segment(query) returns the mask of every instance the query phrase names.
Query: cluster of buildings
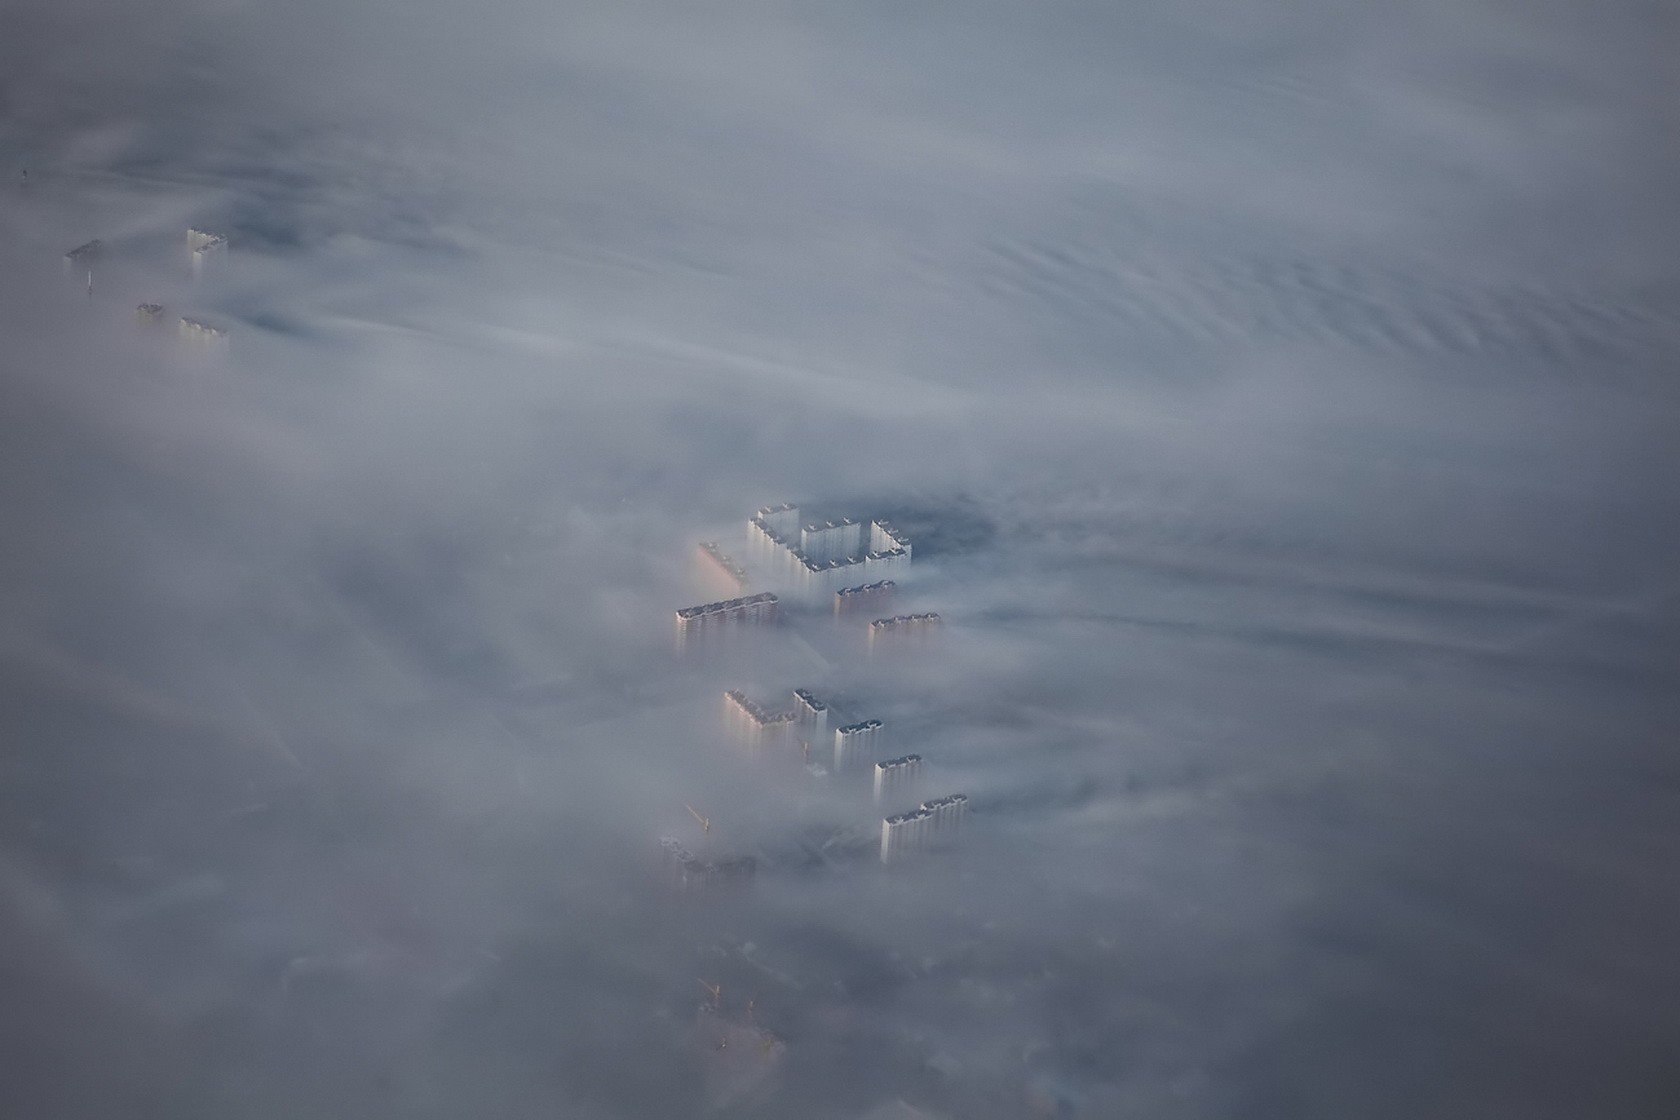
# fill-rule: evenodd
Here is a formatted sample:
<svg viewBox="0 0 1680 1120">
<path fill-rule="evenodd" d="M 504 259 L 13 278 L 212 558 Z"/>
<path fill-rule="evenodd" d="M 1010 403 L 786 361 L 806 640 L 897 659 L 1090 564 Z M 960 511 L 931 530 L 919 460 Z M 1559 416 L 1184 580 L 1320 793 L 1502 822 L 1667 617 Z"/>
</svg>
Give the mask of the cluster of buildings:
<svg viewBox="0 0 1680 1120">
<path fill-rule="evenodd" d="M 676 621 L 679 638 L 724 626 L 777 621 L 780 591 L 808 603 L 828 593 L 836 616 L 881 610 L 891 604 L 898 583 L 886 573 L 903 573 L 912 559 L 912 544 L 887 521 L 846 518 L 807 523 L 795 504 L 759 508 L 747 521 L 745 564 L 728 555 L 718 541 L 702 541 L 697 550 L 701 569 L 711 583 L 742 593 L 755 583 L 778 588 L 677 610 Z M 920 782 L 925 762 L 919 753 L 883 759 L 884 721 L 871 718 L 831 725 L 834 713 L 809 689 L 797 688 L 788 707 L 771 707 L 754 701 L 738 688 L 723 693 L 725 721 L 733 736 L 759 753 L 801 744 L 807 766 L 815 774 L 872 772 L 872 802 L 882 810 L 909 802 Z M 879 853 L 885 863 L 957 831 L 967 808 L 967 797 L 960 794 L 928 801 L 881 818 Z M 942 624 L 937 612 L 921 612 L 876 618 L 867 628 L 871 648 L 889 636 L 926 633 Z M 684 873 L 694 882 L 706 878 L 696 871 Z"/>
<path fill-rule="evenodd" d="M 876 520 L 866 524 L 849 518 L 810 524 L 802 523 L 798 507 L 791 503 L 759 509 L 747 520 L 748 557 L 765 567 L 769 582 L 809 601 L 845 589 L 880 582 L 891 575 L 908 569 L 912 556 L 911 544 L 888 523 Z"/>
<path fill-rule="evenodd" d="M 186 232 L 186 242 L 194 278 L 200 277 L 207 259 L 225 253 L 228 243 L 226 235 L 190 228 Z M 86 276 L 88 295 L 93 295 L 93 269 L 107 254 L 102 240 L 94 239 L 68 250 L 63 257 L 64 270 L 69 274 Z M 177 327 L 178 336 L 191 343 L 220 344 L 228 342 L 228 330 L 194 318 L 179 317 Z M 143 302 L 136 306 L 135 323 L 148 328 L 162 326 L 166 318 L 166 309 L 161 303 Z"/>
</svg>

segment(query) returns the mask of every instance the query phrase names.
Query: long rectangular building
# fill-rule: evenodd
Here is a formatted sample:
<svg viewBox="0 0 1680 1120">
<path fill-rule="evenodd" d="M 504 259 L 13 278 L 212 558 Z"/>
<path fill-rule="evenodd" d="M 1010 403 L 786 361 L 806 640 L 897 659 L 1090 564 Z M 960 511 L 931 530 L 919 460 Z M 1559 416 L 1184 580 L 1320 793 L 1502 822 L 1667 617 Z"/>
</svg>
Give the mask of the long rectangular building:
<svg viewBox="0 0 1680 1120">
<path fill-rule="evenodd" d="M 795 721 L 794 713 L 771 711 L 752 701 L 741 690 L 729 690 L 724 695 L 726 719 L 732 731 L 751 747 L 762 748 L 785 744 Z"/>
<path fill-rule="evenodd" d="M 766 623 L 775 621 L 779 599 L 774 593 L 763 592 L 754 595 L 682 608 L 675 612 L 676 624 L 679 634 L 687 634 L 734 622 Z"/>
<path fill-rule="evenodd" d="M 841 588 L 834 593 L 833 612 L 837 616 L 859 610 L 878 610 L 886 607 L 892 600 L 896 587 L 895 580 L 883 579 L 871 583 Z"/>
<path fill-rule="evenodd" d="M 834 735 L 834 768 L 837 772 L 856 766 L 872 763 L 882 736 L 882 720 L 871 719 L 836 728 Z"/>
<path fill-rule="evenodd" d="M 881 825 L 880 860 L 889 862 L 909 852 L 926 848 L 942 838 L 951 836 L 960 830 L 966 816 L 968 799 L 963 793 L 923 802 L 918 809 L 884 818 Z"/>
</svg>

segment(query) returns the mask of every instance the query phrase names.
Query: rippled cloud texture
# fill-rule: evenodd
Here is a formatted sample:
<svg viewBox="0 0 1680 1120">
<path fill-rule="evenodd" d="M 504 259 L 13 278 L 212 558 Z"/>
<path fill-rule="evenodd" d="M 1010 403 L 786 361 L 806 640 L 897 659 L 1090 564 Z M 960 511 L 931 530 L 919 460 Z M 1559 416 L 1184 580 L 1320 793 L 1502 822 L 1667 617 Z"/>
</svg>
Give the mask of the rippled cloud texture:
<svg viewBox="0 0 1680 1120">
<path fill-rule="evenodd" d="M 0 1115 L 23 1117 L 953 1117 L 1666 1117 L 1680 1032 L 1680 761 L 1680 566 L 1680 212 L 1675 15 L 1654 3 L 926 3 L 286 4 L 10 2 L 0 26 Z M 807 619 L 705 659 L 672 653 L 671 609 L 704 597 L 690 565 L 693 543 L 785 498 L 837 513 L 891 513 L 919 548 L 903 603 L 947 618 L 939 641 L 886 662 Z M 801 684 L 887 722 L 889 748 L 926 756 L 931 794 L 966 790 L 975 809 L 961 847 L 885 870 L 845 837 L 873 811 L 800 769 L 745 759 L 720 730 L 722 688 L 773 698 Z M 657 881 L 657 837 L 763 856 L 750 892 L 679 898 Z M 195 349 L 133 321 L 142 301 L 228 329 L 228 346 Z M 226 233 L 231 249 L 193 281 L 182 238 L 189 225 Z M 60 258 L 93 237 L 106 248 L 89 277 Z"/>
</svg>

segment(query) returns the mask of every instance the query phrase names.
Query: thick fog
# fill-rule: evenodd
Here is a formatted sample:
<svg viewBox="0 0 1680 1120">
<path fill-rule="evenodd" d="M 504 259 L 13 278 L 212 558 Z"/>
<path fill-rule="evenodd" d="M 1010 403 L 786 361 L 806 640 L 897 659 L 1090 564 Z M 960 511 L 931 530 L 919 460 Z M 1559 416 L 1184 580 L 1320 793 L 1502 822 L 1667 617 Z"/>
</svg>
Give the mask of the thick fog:
<svg viewBox="0 0 1680 1120">
<path fill-rule="evenodd" d="M 1680 231 L 1680 19 L 1645 0 L 1173 2 L 358 4 L 9 0 L 0 31 L 0 1117 L 947 1117 L 1670 1117 L 1680 1045 Z M 826 600 L 678 647 L 673 612 L 715 598 L 695 543 L 738 548 L 753 510 L 789 500 L 822 517 L 890 518 L 915 549 L 889 613 L 938 611 L 937 631 L 867 645 L 867 614 L 832 618 Z M 803 685 L 848 719 L 882 719 L 880 756 L 921 754 L 919 797 L 969 796 L 960 837 L 883 865 L 868 778 L 733 741 L 723 690 L 778 706 Z M 708 861 L 754 856 L 751 883 L 676 884 L 661 837 Z M 227 236 L 194 277 L 186 229 Z M 227 331 L 222 343 L 180 337 L 182 316 Z"/>
</svg>

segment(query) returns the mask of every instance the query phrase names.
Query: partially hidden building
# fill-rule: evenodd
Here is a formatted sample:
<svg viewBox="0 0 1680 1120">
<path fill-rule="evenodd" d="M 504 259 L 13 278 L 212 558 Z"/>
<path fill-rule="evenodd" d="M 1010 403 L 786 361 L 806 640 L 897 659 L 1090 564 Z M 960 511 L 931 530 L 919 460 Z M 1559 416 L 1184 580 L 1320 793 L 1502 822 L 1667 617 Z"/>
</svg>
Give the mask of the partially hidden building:
<svg viewBox="0 0 1680 1120">
<path fill-rule="evenodd" d="M 884 641 L 909 636 L 923 636 L 942 625 L 940 614 L 930 611 L 875 619 L 869 625 L 868 636 L 871 650 Z"/>
<path fill-rule="evenodd" d="M 93 239 L 66 252 L 63 259 L 66 272 L 80 272 L 90 268 L 102 258 L 104 251 L 103 243 L 98 239 Z"/>
<path fill-rule="evenodd" d="M 724 553 L 717 542 L 705 541 L 698 544 L 697 553 L 702 572 L 711 583 L 723 589 L 728 593 L 738 595 L 746 591 L 749 583 L 748 573 L 732 558 Z"/>
<path fill-rule="evenodd" d="M 882 521 L 860 522 L 849 519 L 808 524 L 802 523 L 797 505 L 785 504 L 760 508 L 748 521 L 749 559 L 763 565 L 773 584 L 807 599 L 834 593 L 842 588 L 860 586 L 908 569 L 912 555 L 911 545 L 889 524 Z"/>
<path fill-rule="evenodd" d="M 835 728 L 834 735 L 834 771 L 839 771 L 873 763 L 881 742 L 883 723 L 878 719 L 871 719 Z"/>
<path fill-rule="evenodd" d="M 179 333 L 182 338 L 196 343 L 209 344 L 225 344 L 228 339 L 228 331 L 196 320 L 184 317 L 179 320 Z"/>
<path fill-rule="evenodd" d="M 815 738 L 827 734 L 830 712 L 827 704 L 819 699 L 808 689 L 800 688 L 793 691 L 793 712 L 802 733 L 809 738 Z"/>
<path fill-rule="evenodd" d="M 879 805 L 903 797 L 913 789 L 922 770 L 923 758 L 917 754 L 909 754 L 897 758 L 876 762 L 873 769 L 873 794 L 875 803 Z"/>
<path fill-rule="evenodd" d="M 887 608 L 892 601 L 896 586 L 895 580 L 883 579 L 871 583 L 841 588 L 834 593 L 833 611 L 836 616 L 863 611 L 877 611 Z"/>
<path fill-rule="evenodd" d="M 678 636 L 688 636 L 704 631 L 722 628 L 731 624 L 748 623 L 762 624 L 774 622 L 777 616 L 778 598 L 774 593 L 764 592 L 758 594 L 678 609 L 675 613 Z"/>
<path fill-rule="evenodd" d="M 724 693 L 725 717 L 731 731 L 748 746 L 759 749 L 784 745 L 789 742 L 796 719 L 794 712 L 771 711 L 751 700 L 741 690 L 730 690 Z"/>
<path fill-rule="evenodd" d="M 908 853 L 926 848 L 960 831 L 966 816 L 968 799 L 965 794 L 956 794 L 924 802 L 916 809 L 884 818 L 881 825 L 880 856 L 882 862 L 890 862 Z"/>
<path fill-rule="evenodd" d="M 698 857 L 674 838 L 667 837 L 660 840 L 662 871 L 675 886 L 685 891 L 718 889 L 722 887 L 743 885 L 751 881 L 756 874 L 757 862 L 753 856 L 731 857 L 719 860 L 711 860 Z"/>
<path fill-rule="evenodd" d="M 224 235 L 188 228 L 187 233 L 187 244 L 195 276 L 200 275 L 207 259 L 224 251 L 227 246 L 227 239 Z"/>
</svg>

